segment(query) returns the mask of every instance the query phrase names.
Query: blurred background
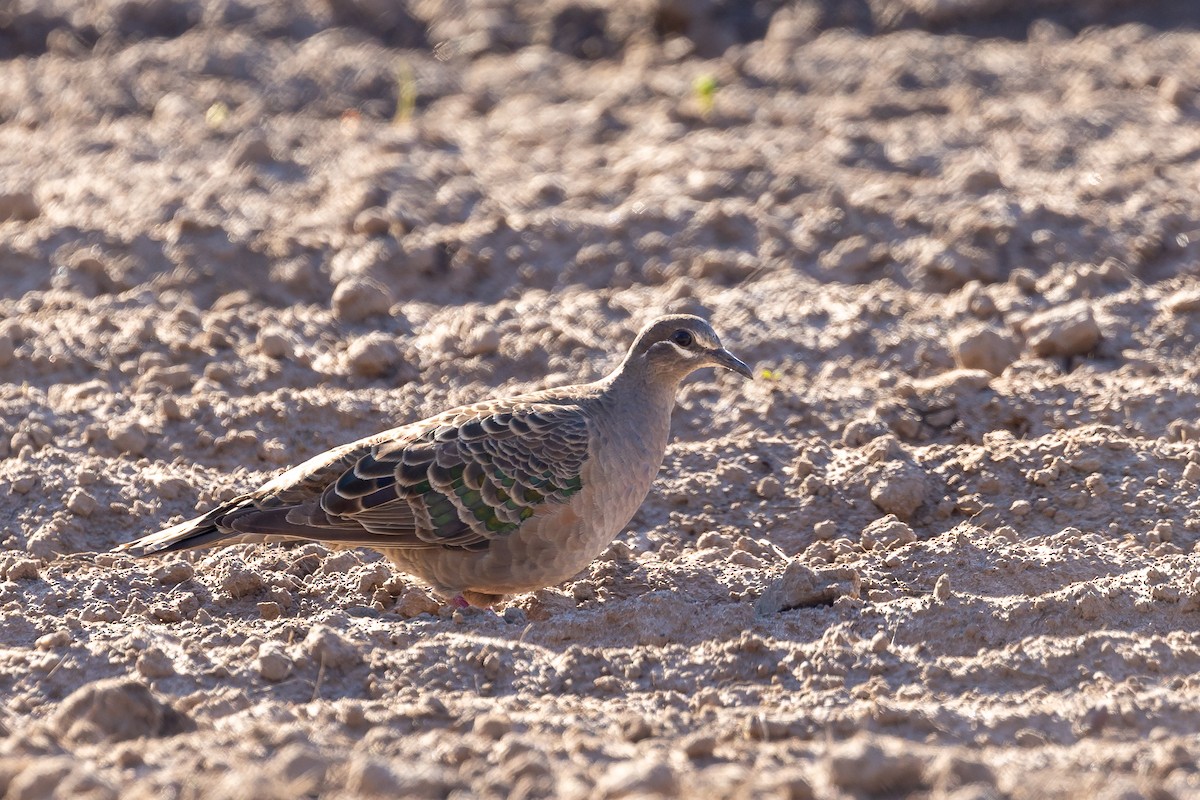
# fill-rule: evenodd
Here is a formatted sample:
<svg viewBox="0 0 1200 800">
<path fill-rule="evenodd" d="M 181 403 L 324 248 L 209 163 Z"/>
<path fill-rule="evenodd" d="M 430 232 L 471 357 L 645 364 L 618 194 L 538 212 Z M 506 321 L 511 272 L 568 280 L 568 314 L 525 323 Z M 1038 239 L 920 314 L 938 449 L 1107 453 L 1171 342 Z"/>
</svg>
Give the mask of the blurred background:
<svg viewBox="0 0 1200 800">
<path fill-rule="evenodd" d="M 0 674 L 0 782 L 12 797 L 632 797 L 1195 797 L 1200 791 L 1199 711 L 1200 453 L 1200 2 L 1104 0 L 759 0 L 410 0 L 0 0 L 0 619 L 6 632 Z M 515 616 L 439 616 L 424 590 L 360 552 L 246 547 L 163 561 L 92 555 L 233 495 L 329 447 L 481 397 L 597 378 L 618 362 L 641 324 L 668 309 L 704 313 L 758 379 L 699 372 L 681 390 L 664 471 L 627 532 L 575 582 L 514 601 Z M 174 736 L 167 704 L 195 730 Z"/>
</svg>

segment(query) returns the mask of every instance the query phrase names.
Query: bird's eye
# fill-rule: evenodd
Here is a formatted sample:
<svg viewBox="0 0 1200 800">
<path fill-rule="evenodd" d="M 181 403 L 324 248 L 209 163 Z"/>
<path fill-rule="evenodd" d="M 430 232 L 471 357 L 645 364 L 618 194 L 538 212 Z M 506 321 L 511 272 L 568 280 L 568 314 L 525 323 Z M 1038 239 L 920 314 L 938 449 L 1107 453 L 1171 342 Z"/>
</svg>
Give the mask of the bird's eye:
<svg viewBox="0 0 1200 800">
<path fill-rule="evenodd" d="M 674 343 L 682 347 L 687 348 L 693 344 L 693 336 L 688 330 L 681 329 L 674 332 L 671 339 Z"/>
</svg>

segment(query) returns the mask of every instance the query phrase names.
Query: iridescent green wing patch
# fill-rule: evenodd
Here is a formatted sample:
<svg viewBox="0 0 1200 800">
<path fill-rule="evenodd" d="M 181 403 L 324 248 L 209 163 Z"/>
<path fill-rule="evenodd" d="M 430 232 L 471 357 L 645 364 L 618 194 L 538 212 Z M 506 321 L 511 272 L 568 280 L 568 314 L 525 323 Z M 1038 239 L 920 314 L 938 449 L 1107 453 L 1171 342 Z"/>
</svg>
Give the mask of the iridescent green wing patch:
<svg viewBox="0 0 1200 800">
<path fill-rule="evenodd" d="M 582 489 L 582 469 L 588 454 L 588 432 L 586 419 L 577 407 L 543 406 L 472 417 L 438 426 L 413 441 L 380 443 L 361 457 L 322 496 L 322 508 L 329 514 L 350 518 L 370 532 L 416 538 L 409 546 L 432 545 L 467 547 L 485 546 L 489 540 L 512 534 L 543 505 L 564 503 Z"/>
</svg>

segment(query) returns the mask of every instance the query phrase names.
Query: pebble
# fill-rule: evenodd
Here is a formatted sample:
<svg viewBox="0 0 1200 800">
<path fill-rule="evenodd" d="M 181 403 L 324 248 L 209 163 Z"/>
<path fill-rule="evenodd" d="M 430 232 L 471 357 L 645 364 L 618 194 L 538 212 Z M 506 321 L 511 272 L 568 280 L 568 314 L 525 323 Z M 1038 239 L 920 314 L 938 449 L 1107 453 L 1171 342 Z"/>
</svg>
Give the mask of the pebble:
<svg viewBox="0 0 1200 800">
<path fill-rule="evenodd" d="M 1010 336 L 996 327 L 990 325 L 957 332 L 951 339 L 951 347 L 956 364 L 962 368 L 984 370 L 993 375 L 999 375 L 1019 357 L 1020 349 L 1016 341 Z"/>
<path fill-rule="evenodd" d="M 141 653 L 138 657 L 135 666 L 138 673 L 144 677 L 153 679 L 166 677 L 175 674 L 174 666 L 168 655 L 158 647 L 151 647 Z"/>
<path fill-rule="evenodd" d="M 387 314 L 393 302 L 391 294 L 385 286 L 370 278 L 352 275 L 338 283 L 332 295 L 332 308 L 334 315 L 339 321 L 352 323 L 363 321 L 371 317 Z"/>
<path fill-rule="evenodd" d="M 230 166 L 235 167 L 249 166 L 257 164 L 269 164 L 276 161 L 269 143 L 266 138 L 261 132 L 255 131 L 239 137 L 230 148 L 227 158 Z"/>
<path fill-rule="evenodd" d="M 258 593 L 264 588 L 265 584 L 262 576 L 258 573 L 247 569 L 233 568 L 224 578 L 221 583 L 222 590 L 230 597 L 236 599 Z"/>
<path fill-rule="evenodd" d="M 1200 310 L 1200 289 L 1189 287 L 1177 291 L 1161 302 L 1163 306 L 1171 314 L 1187 314 Z"/>
<path fill-rule="evenodd" d="M 865 738 L 848 741 L 834 747 L 828 756 L 826 764 L 830 783 L 853 793 L 902 795 L 920 785 L 924 765 L 922 759 L 908 752 L 887 750 Z"/>
<path fill-rule="evenodd" d="M 1189 462 L 1184 469 L 1183 474 L 1184 479 L 1194 484 L 1200 484 L 1200 464 L 1193 462 Z"/>
<path fill-rule="evenodd" d="M 312 781 L 318 785 L 332 764 L 326 756 L 307 744 L 293 742 L 283 746 L 272 760 L 272 766 L 279 776 L 289 783 Z M 318 794 L 315 790 L 311 794 Z"/>
<path fill-rule="evenodd" d="M 1081 300 L 1044 310 L 1027 319 L 1021 327 L 1031 349 L 1035 354 L 1042 357 L 1083 355 L 1092 351 L 1100 341 L 1101 333 L 1088 301 Z"/>
<path fill-rule="evenodd" d="M 828 273 L 850 279 L 879 262 L 880 258 L 870 240 L 860 234 L 844 238 L 830 250 L 821 255 L 819 262 L 821 268 Z"/>
<path fill-rule="evenodd" d="M 673 769 L 666 762 L 651 758 L 619 762 L 609 765 L 596 785 L 595 797 L 608 799 L 662 796 L 673 797 L 679 794 L 679 781 Z"/>
<path fill-rule="evenodd" d="M 28 221 L 35 219 L 41 214 L 40 206 L 31 191 L 16 190 L 18 191 L 0 191 L 0 222 L 11 220 Z"/>
<path fill-rule="evenodd" d="M 319 624 L 312 627 L 302 643 L 302 648 L 315 663 L 323 663 L 327 668 L 342 669 L 352 667 L 361 662 L 362 657 L 357 647 L 339 632 L 325 625 Z"/>
<path fill-rule="evenodd" d="M 6 333 L 0 335 L 0 367 L 8 366 L 12 361 L 15 355 L 15 343 L 12 337 Z"/>
<path fill-rule="evenodd" d="M 36 559 L 23 558 L 15 561 L 7 568 L 4 575 L 5 579 L 10 581 L 27 580 L 36 580 L 39 576 L 39 563 Z"/>
<path fill-rule="evenodd" d="M 950 580 L 948 574 L 942 574 L 936 582 L 933 593 L 934 598 L 940 603 L 944 603 L 951 597 L 951 589 Z"/>
<path fill-rule="evenodd" d="M 873 503 L 882 511 L 903 520 L 909 519 L 924 502 L 929 489 L 923 471 L 914 464 L 906 462 L 893 462 L 883 468 L 871 487 L 870 496 Z"/>
<path fill-rule="evenodd" d="M 814 526 L 813 531 L 815 538 L 819 540 L 830 540 L 836 537 L 837 533 L 837 524 L 835 521 L 826 519 L 816 523 Z"/>
<path fill-rule="evenodd" d="M 129 678 L 109 678 L 88 683 L 73 692 L 61 702 L 49 721 L 51 728 L 69 745 L 118 741 L 165 735 L 181 730 L 186 725 L 181 715 L 161 700 L 145 685 Z"/>
<path fill-rule="evenodd" d="M 107 426 L 106 435 L 109 441 L 121 452 L 128 455 L 139 456 L 144 453 L 149 443 L 149 437 L 144 427 L 136 422 L 113 421 Z"/>
<path fill-rule="evenodd" d="M 860 536 L 860 542 L 863 550 L 891 550 L 916 541 L 918 537 L 910 526 L 893 515 L 889 514 L 872 522 L 862 529 Z"/>
<path fill-rule="evenodd" d="M 769 500 L 779 496 L 782 490 L 782 486 L 779 480 L 775 477 L 770 475 L 763 478 L 756 484 L 755 491 L 758 496 L 764 499 Z"/>
<path fill-rule="evenodd" d="M 171 367 L 153 367 L 143 375 L 141 381 L 144 385 L 176 390 L 189 386 L 196 381 L 190 365 L 182 364 Z"/>
<path fill-rule="evenodd" d="M 66 630 L 61 629 L 45 634 L 39 637 L 35 640 L 35 648 L 39 650 L 48 650 L 69 645 L 72 639 L 71 634 Z"/>
<path fill-rule="evenodd" d="M 66 500 L 66 507 L 73 514 L 80 517 L 87 518 L 94 514 L 98 508 L 98 502 L 93 496 L 83 489 L 77 488 L 70 492 Z"/>
<path fill-rule="evenodd" d="M 282 614 L 282 606 L 277 601 L 266 601 L 256 604 L 261 618 L 268 621 L 278 619 Z"/>
<path fill-rule="evenodd" d="M 284 681 L 291 673 L 294 664 L 282 645 L 276 642 L 264 642 L 259 648 L 257 659 L 257 666 L 262 679 L 272 682 Z"/>
<path fill-rule="evenodd" d="M 815 570 L 798 559 L 792 559 L 778 578 L 771 582 L 753 606 L 758 616 L 767 616 L 789 610 L 833 603 L 837 598 L 845 596 L 858 597 L 861 585 L 860 577 L 855 571 L 843 567 Z"/>
<path fill-rule="evenodd" d="M 490 325 L 486 327 L 477 327 L 471 330 L 462 343 L 462 354 L 467 357 L 484 356 L 494 354 L 499 350 L 501 339 L 499 331 Z"/>
<path fill-rule="evenodd" d="M 277 327 L 269 327 L 260 331 L 256 340 L 256 344 L 261 354 L 271 359 L 280 359 L 290 356 L 294 351 L 293 342 L 285 330 Z"/>
<path fill-rule="evenodd" d="M 404 593 L 397 601 L 393 609 L 395 613 L 404 618 L 412 618 L 423 613 L 436 614 L 440 608 L 440 604 L 426 593 L 423 589 L 414 586 L 406 589 Z"/>
<path fill-rule="evenodd" d="M 473 730 L 475 734 L 487 739 L 497 740 L 512 729 L 511 720 L 506 716 L 499 714 L 485 714 L 476 718 L 473 725 Z"/>
<path fill-rule="evenodd" d="M 352 373 L 366 377 L 376 377 L 386 374 L 402 360 L 402 354 L 394 338 L 382 332 L 373 332 L 352 341 L 346 351 L 346 361 Z"/>
<path fill-rule="evenodd" d="M 352 227 L 355 232 L 369 236 L 382 236 L 388 233 L 392 224 L 385 209 L 377 206 L 372 206 L 361 211 L 355 216 Z"/>
<path fill-rule="evenodd" d="M 683 742 L 682 748 L 684 753 L 689 759 L 696 760 L 712 758 L 718 741 L 714 735 L 702 732 L 697 732 L 686 738 Z"/>
</svg>

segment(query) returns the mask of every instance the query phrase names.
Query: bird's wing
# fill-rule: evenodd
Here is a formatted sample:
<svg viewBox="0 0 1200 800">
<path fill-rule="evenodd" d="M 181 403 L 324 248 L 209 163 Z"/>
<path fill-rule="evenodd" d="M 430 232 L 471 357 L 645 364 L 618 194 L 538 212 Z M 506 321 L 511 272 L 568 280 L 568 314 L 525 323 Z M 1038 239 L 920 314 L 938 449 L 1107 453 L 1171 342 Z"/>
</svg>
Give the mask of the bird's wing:
<svg viewBox="0 0 1200 800">
<path fill-rule="evenodd" d="M 241 505 L 219 521 L 221 527 L 244 534 L 289 536 L 381 547 L 485 547 L 490 540 L 510 534 L 542 506 L 565 502 L 582 488 L 581 470 L 588 457 L 589 434 L 586 416 L 578 406 L 538 403 L 498 410 L 485 406 L 469 407 L 437 417 L 416 428 L 410 425 L 331 452 L 328 458 L 302 466 L 263 487 L 251 503 Z"/>
</svg>

